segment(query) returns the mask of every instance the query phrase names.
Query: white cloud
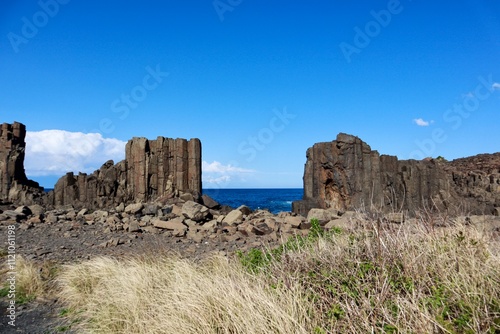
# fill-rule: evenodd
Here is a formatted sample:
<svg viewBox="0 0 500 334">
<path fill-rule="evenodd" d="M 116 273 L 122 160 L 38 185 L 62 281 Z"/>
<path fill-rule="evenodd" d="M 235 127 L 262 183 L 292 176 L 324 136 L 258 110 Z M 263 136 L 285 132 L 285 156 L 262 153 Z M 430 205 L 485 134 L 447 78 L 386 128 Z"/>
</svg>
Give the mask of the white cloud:
<svg viewBox="0 0 500 334">
<path fill-rule="evenodd" d="M 71 132 L 60 130 L 43 130 L 45 131 L 33 132 L 28 131 L 26 135 L 26 146 L 25 167 L 27 176 L 42 176 L 55 175 L 59 176 L 71 171 L 75 172 L 80 172 L 91 173 L 108 160 L 114 160 L 115 163 L 124 159 L 126 142 L 117 139 L 109 138 L 103 138 L 101 134 L 97 133 L 91 133 Z"/>
<path fill-rule="evenodd" d="M 204 183 L 215 184 L 227 183 L 231 181 L 231 176 L 227 175 L 225 175 L 218 177 L 210 176 L 206 175 L 208 176 L 203 176 L 203 181 Z"/>
<path fill-rule="evenodd" d="M 245 181 L 245 176 L 257 172 L 254 170 L 237 167 L 230 164 L 224 165 L 218 161 L 214 161 L 210 163 L 203 161 L 202 164 L 202 180 L 204 183 L 221 185 L 222 184 L 226 184 L 232 181 Z"/>
<path fill-rule="evenodd" d="M 226 165 L 222 165 L 221 163 L 217 161 L 212 161 L 214 162 L 210 163 L 203 161 L 202 164 L 202 168 L 203 172 L 222 173 L 250 173 L 255 172 L 254 170 L 241 168 L 233 166 L 230 164 Z"/>
<path fill-rule="evenodd" d="M 500 90 L 500 83 L 495 82 L 494 84 L 493 82 L 492 89 L 495 90 Z"/>
<path fill-rule="evenodd" d="M 419 126 L 428 126 L 434 122 L 432 121 L 426 121 L 421 118 L 416 118 L 418 119 L 414 119 L 413 122 L 417 124 Z"/>
</svg>

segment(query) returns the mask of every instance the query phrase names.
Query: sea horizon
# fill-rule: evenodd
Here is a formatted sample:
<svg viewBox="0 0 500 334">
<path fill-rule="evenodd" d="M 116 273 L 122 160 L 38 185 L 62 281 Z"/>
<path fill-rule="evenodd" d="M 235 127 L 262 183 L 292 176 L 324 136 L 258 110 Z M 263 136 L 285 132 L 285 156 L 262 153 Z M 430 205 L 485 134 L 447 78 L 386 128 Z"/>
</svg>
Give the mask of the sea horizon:
<svg viewBox="0 0 500 334">
<path fill-rule="evenodd" d="M 201 194 L 206 194 L 216 201 L 221 205 L 225 205 L 236 208 L 242 205 L 246 205 L 253 210 L 268 210 L 274 214 L 281 212 L 290 212 L 292 209 L 292 202 L 294 201 L 301 200 L 303 195 L 303 188 L 204 188 Z M 45 193 L 54 189 L 52 188 L 44 188 Z"/>
<path fill-rule="evenodd" d="M 292 208 L 292 202 L 294 201 L 301 200 L 303 195 L 303 188 L 218 188 L 214 189 L 203 189 L 202 193 L 208 195 L 222 205 L 227 205 L 235 208 L 241 205 L 245 205 L 253 210 L 266 209 L 275 214 L 279 212 L 290 212 Z"/>
</svg>

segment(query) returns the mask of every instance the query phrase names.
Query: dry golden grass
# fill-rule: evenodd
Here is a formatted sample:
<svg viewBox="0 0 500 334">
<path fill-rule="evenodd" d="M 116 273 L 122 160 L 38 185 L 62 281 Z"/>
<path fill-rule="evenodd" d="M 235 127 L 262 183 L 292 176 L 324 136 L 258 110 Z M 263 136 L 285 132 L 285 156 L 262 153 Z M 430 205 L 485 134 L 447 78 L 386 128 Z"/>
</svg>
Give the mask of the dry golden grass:
<svg viewBox="0 0 500 334">
<path fill-rule="evenodd" d="M 41 271 L 33 262 L 25 260 L 22 256 L 17 256 L 16 263 L 16 287 L 17 293 L 33 298 L 39 296 L 43 294 L 46 286 L 42 278 Z"/>
<path fill-rule="evenodd" d="M 494 333 L 500 331 L 500 258 L 495 250 L 499 247 L 498 243 L 490 239 L 488 235 L 472 227 L 454 226 L 427 231 L 422 225 L 405 226 L 389 231 L 374 223 L 370 228 L 327 238 L 320 238 L 310 247 L 282 256 L 281 261 L 273 261 L 270 270 L 275 281 L 301 285 L 308 293 L 308 302 L 315 312 L 311 313 L 311 320 L 317 333 L 335 332 L 352 333 L 384 332 L 389 333 Z"/>
<path fill-rule="evenodd" d="M 203 263 L 163 256 L 154 257 L 150 256 L 118 260 L 104 257 L 65 267 L 59 277 L 62 297 L 70 308 L 83 319 L 80 331 L 98 333 L 383 333 L 498 333 L 500 329 L 500 258 L 497 252 L 491 252 L 499 247 L 488 234 L 469 226 L 457 226 L 428 230 L 422 225 L 404 225 L 384 231 L 383 225 L 371 224 L 367 228 L 349 232 L 327 234 L 315 229 L 309 238 L 291 240 L 278 249 L 263 251 L 258 250 L 241 255 L 241 261 L 214 258 Z"/>
<path fill-rule="evenodd" d="M 279 332 L 296 333 L 305 333 L 305 313 L 300 302 L 300 291 L 275 290 L 259 277 L 253 277 L 237 264 L 232 264 L 223 258 L 214 258 L 209 262 L 198 264 L 185 260 L 162 257 L 158 258 L 138 258 L 119 261 L 108 258 L 97 258 L 81 264 L 67 267 L 61 275 L 62 295 L 72 309 L 83 311 L 83 328 L 94 333 L 275 333 Z"/>
<path fill-rule="evenodd" d="M 47 288 L 47 281 L 43 279 L 41 270 L 34 262 L 25 260 L 22 256 L 18 255 L 17 254 L 15 262 L 15 267 L 14 271 L 16 272 L 15 279 L 15 298 L 17 303 L 22 304 L 43 295 Z M 6 296 L 9 292 L 9 284 L 5 283 L 3 288 L 0 291 L 0 296 Z M 3 282 L 6 282 L 6 275 L 9 270 L 5 266 L 0 273 Z"/>
</svg>

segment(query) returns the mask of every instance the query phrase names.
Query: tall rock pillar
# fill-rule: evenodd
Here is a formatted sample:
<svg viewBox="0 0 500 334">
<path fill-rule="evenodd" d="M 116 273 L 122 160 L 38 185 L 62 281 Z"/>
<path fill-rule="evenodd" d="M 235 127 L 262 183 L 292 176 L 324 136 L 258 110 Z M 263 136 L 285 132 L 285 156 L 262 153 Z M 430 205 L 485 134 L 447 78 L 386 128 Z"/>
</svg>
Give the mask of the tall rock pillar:
<svg viewBox="0 0 500 334">
<path fill-rule="evenodd" d="M 17 202 L 18 200 L 28 204 L 32 202 L 43 194 L 43 188 L 39 187 L 39 183 L 29 180 L 26 176 L 24 167 L 26 127 L 22 123 L 14 122 L 13 124 L 3 123 L 0 128 L 0 199 Z"/>
<path fill-rule="evenodd" d="M 357 137 L 340 133 L 333 142 L 317 143 L 307 150 L 307 159 L 304 171 L 304 200 L 293 202 L 292 211 L 305 216 L 311 208 L 330 208 L 342 211 L 348 210 L 365 209 L 386 212 L 397 212 L 404 211 L 413 216 L 419 209 L 457 214 L 471 213 L 480 214 L 492 214 L 500 205 L 500 154 L 485 154 L 447 162 L 439 159 L 409 160 L 398 160 L 396 156 L 381 155 Z"/>
</svg>

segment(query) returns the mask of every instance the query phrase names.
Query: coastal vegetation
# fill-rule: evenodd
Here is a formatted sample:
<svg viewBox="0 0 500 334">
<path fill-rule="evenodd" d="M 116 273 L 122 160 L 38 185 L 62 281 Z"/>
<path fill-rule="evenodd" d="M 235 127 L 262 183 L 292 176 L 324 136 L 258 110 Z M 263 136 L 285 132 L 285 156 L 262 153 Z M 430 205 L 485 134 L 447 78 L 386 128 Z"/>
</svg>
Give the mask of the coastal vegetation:
<svg viewBox="0 0 500 334">
<path fill-rule="evenodd" d="M 98 257 L 75 264 L 65 265 L 53 275 L 41 276 L 39 270 L 23 271 L 23 289 L 40 295 L 57 294 L 65 306 L 63 314 L 71 320 L 79 332 L 112 333 L 362 333 L 371 332 L 394 333 L 498 333 L 500 329 L 500 255 L 498 238 L 476 226 L 466 225 L 451 221 L 442 221 L 447 227 L 438 227 L 423 219 L 416 224 L 382 224 L 375 220 L 362 227 L 350 230 L 337 228 L 326 231 L 313 218 L 309 235 L 290 238 L 279 247 L 247 250 L 229 258 L 214 256 L 199 261 L 159 254 L 140 254 L 125 258 Z"/>
</svg>

